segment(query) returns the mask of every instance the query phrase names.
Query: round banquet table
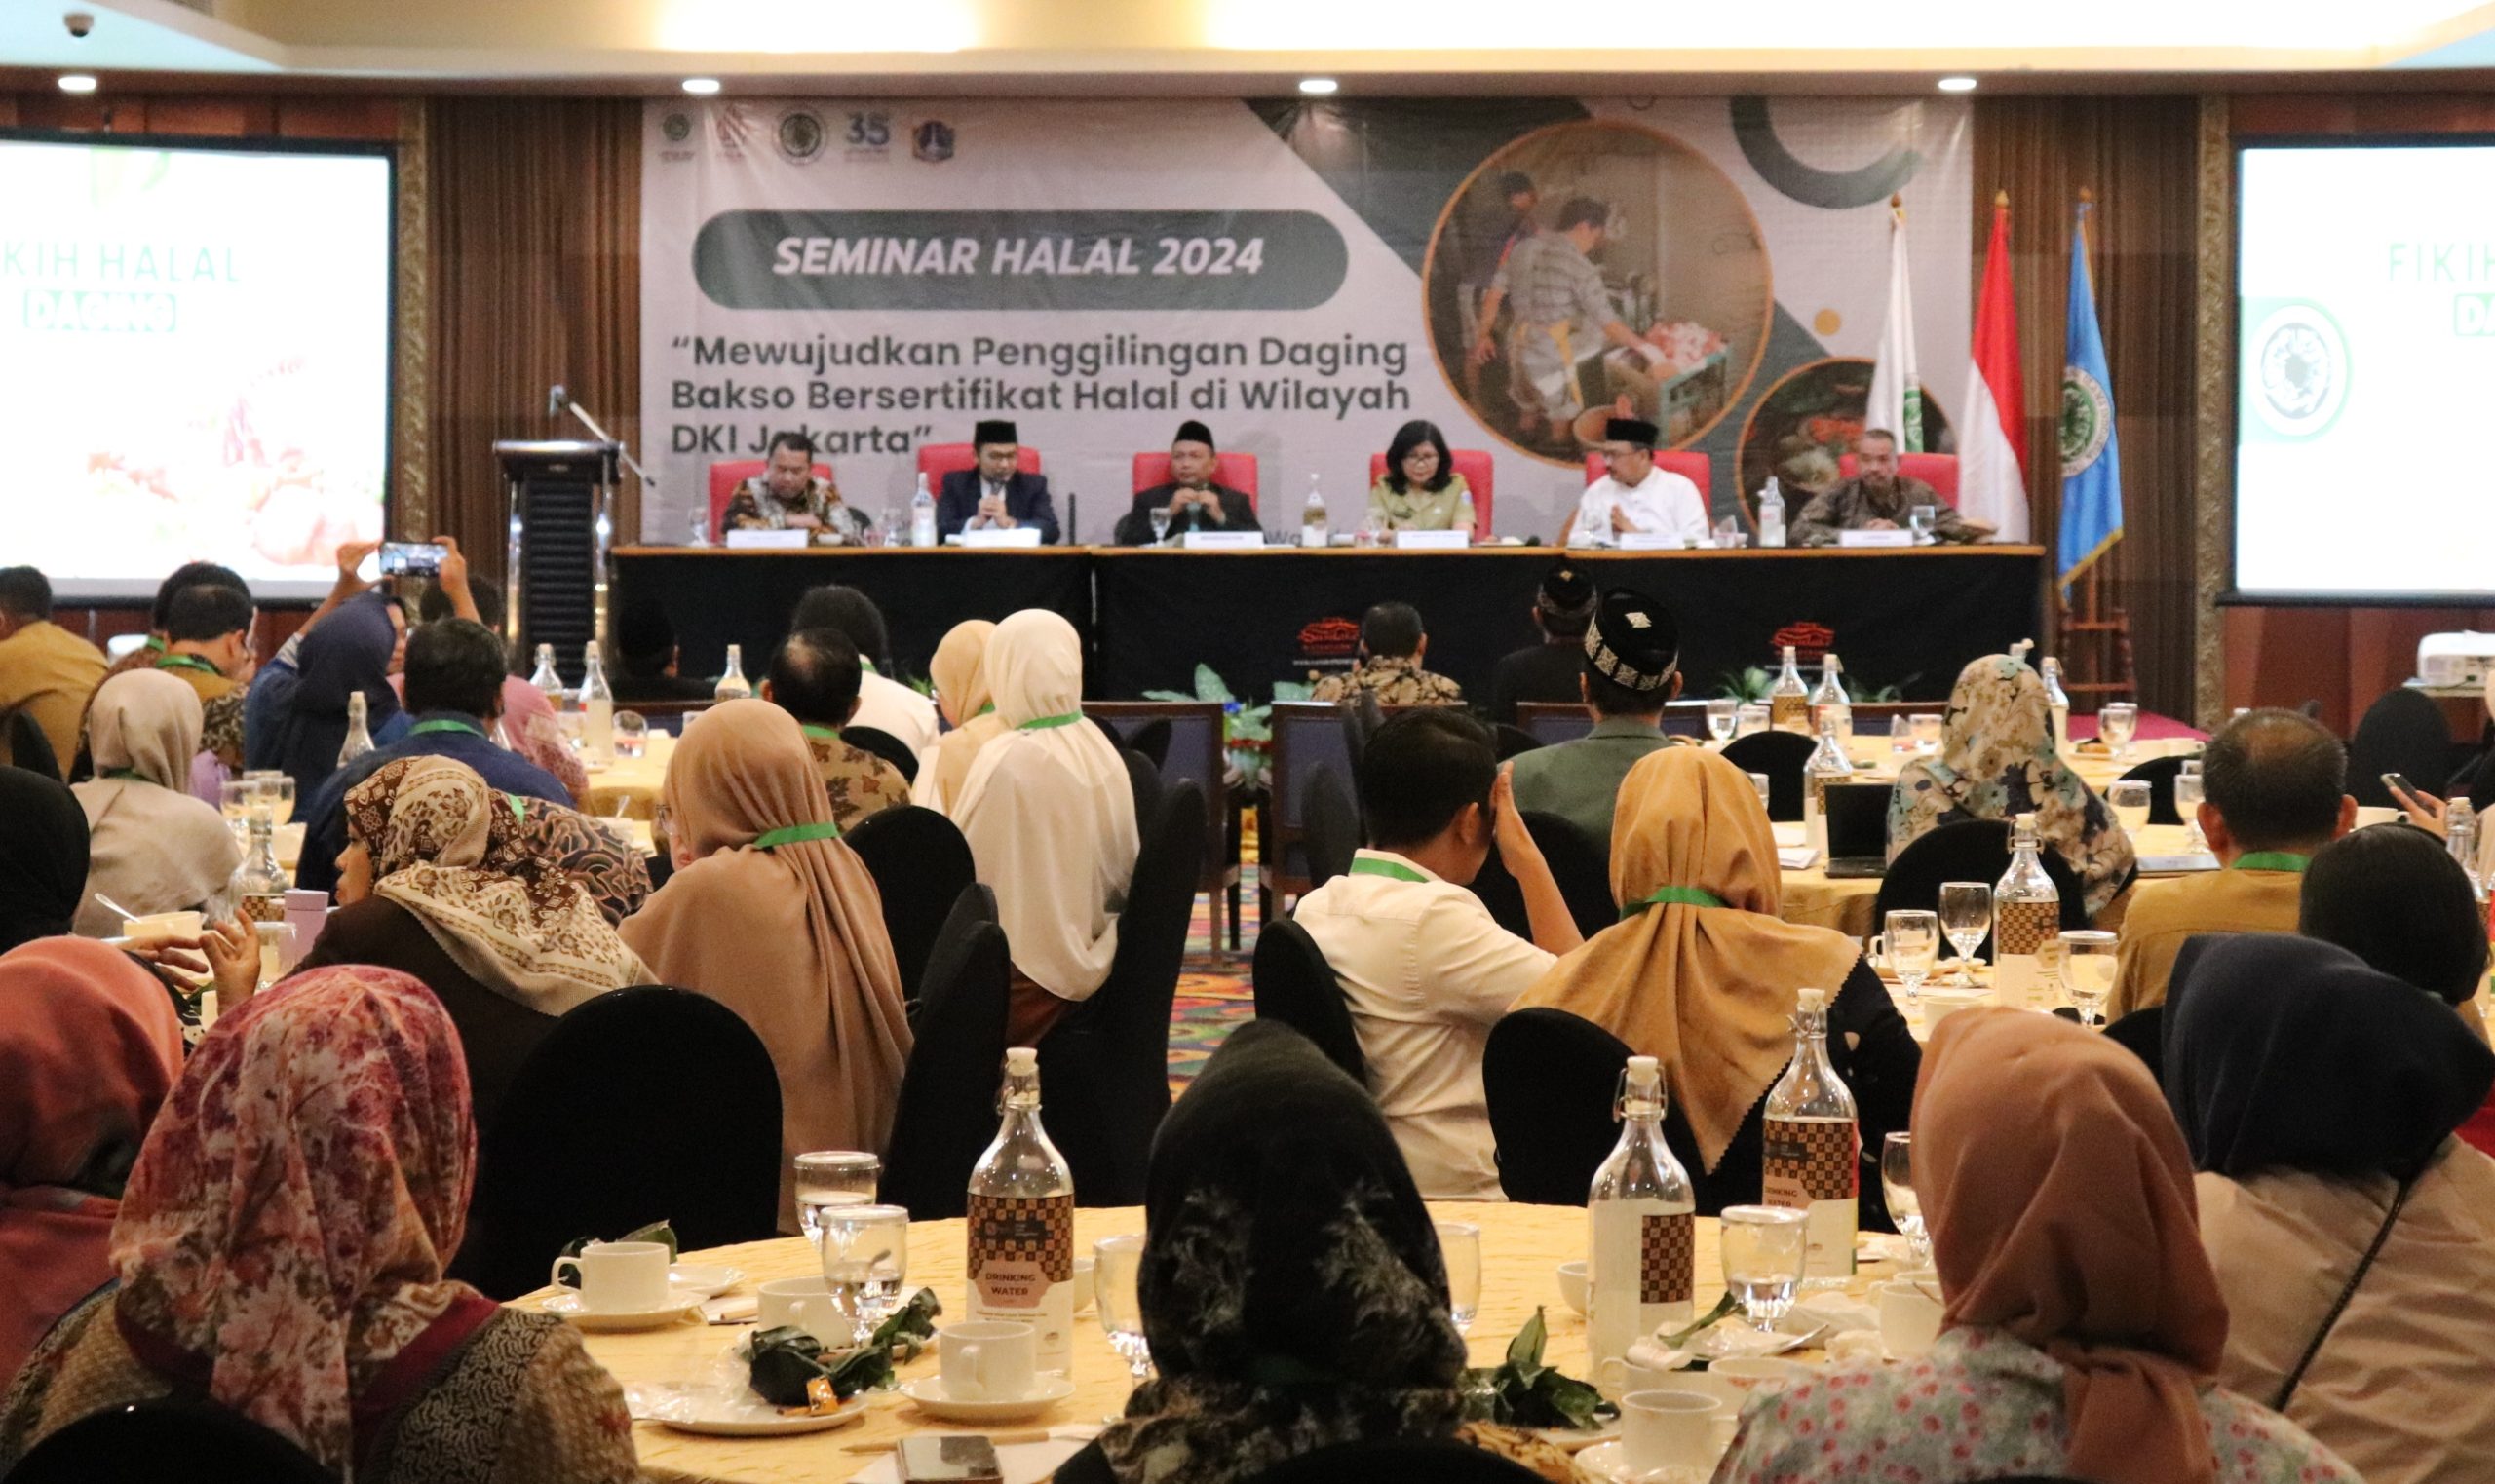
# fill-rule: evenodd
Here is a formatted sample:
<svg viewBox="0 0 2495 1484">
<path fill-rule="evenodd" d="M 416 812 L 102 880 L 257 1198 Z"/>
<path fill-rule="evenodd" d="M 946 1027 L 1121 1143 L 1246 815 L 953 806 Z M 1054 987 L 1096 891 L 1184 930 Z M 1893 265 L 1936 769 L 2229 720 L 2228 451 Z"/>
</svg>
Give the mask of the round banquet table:
<svg viewBox="0 0 2495 1484">
<path fill-rule="evenodd" d="M 890 1443 L 906 1432 L 1017 1431 L 1074 1424 L 1097 1424 L 1123 1410 L 1130 1389 L 1125 1363 L 1113 1353 L 1092 1309 L 1076 1318 L 1072 1347 L 1075 1395 L 1031 1420 L 984 1429 L 932 1424 L 899 1393 L 872 1395 L 864 1421 L 829 1431 L 775 1438 L 732 1439 L 685 1434 L 652 1422 L 634 1422 L 633 1436 L 642 1468 L 652 1481 L 701 1481 L 705 1484 L 779 1484 L 848 1480 L 883 1455 L 848 1451 L 859 1444 Z M 1469 1339 L 1474 1364 L 1495 1364 L 1537 1305 L 1543 1307 L 1550 1337 L 1545 1358 L 1573 1377 L 1588 1378 L 1585 1323 L 1560 1299 L 1555 1268 L 1585 1256 L 1588 1218 L 1581 1208 L 1482 1202 L 1432 1202 L 1436 1217 L 1480 1225 L 1482 1281 L 1478 1314 Z M 753 1327 L 684 1322 L 654 1331 L 584 1334 L 589 1352 L 624 1386 L 700 1379 Z M 961 1321 L 964 1311 L 965 1222 L 953 1220 L 911 1225 L 906 1288 L 933 1287 L 945 1308 L 938 1326 Z M 818 1258 L 806 1238 L 797 1236 L 685 1254 L 685 1260 L 737 1267 L 746 1276 L 734 1293 L 750 1293 L 758 1282 L 816 1275 Z M 1088 1255 L 1098 1237 L 1144 1230 L 1140 1207 L 1078 1209 L 1075 1235 L 1077 1255 Z M 1703 1314 L 1723 1291 L 1715 1220 L 1696 1221 L 1696 1307 Z M 1892 1271 L 1892 1265 L 1867 1263 L 1847 1287 L 1859 1296 Z M 902 1369 L 903 1381 L 936 1373 L 937 1358 L 928 1352 Z M 554 1290 L 543 1290 L 515 1301 L 516 1307 L 536 1309 Z"/>
<path fill-rule="evenodd" d="M 1880 880 L 1876 878 L 1829 879 L 1823 862 L 1806 869 L 1783 871 L 1779 917 L 1796 925 L 1831 928 L 1852 937 L 1862 938 L 1881 931 L 1873 916 Z M 2189 832 L 2181 825 L 2148 825 L 2141 830 L 2135 843 L 2141 855 L 2150 856 L 2182 855 Z M 2093 927 L 2116 932 L 2128 905 L 2129 888 L 2098 915 Z M 2179 872 L 2141 872 L 2140 880 L 2164 879 Z M 1944 965 L 1954 953 L 1944 945 Z"/>
</svg>

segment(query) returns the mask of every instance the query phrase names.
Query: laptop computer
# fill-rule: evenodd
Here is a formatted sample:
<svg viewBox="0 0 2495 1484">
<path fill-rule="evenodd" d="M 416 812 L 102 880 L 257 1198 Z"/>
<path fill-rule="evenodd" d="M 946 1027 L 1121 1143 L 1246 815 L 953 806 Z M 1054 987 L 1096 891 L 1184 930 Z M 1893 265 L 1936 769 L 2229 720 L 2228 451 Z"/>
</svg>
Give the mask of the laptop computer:
<svg viewBox="0 0 2495 1484">
<path fill-rule="evenodd" d="M 1826 875 L 1831 879 L 1883 877 L 1886 869 L 1887 819 L 1892 784 L 1884 783 L 1830 783 L 1825 790 L 1827 855 Z"/>
</svg>

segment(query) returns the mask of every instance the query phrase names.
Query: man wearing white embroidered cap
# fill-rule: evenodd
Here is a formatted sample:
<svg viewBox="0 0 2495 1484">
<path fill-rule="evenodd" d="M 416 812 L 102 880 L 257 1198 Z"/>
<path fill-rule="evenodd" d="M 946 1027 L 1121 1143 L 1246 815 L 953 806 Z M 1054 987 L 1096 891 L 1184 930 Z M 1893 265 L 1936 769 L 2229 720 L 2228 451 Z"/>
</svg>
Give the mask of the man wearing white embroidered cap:
<svg viewBox="0 0 2495 1484">
<path fill-rule="evenodd" d="M 1643 534 L 1676 537 L 1686 545 L 1703 545 L 1710 539 L 1707 498 L 1690 479 L 1657 467 L 1653 454 L 1660 434 L 1654 423 L 1617 416 L 1607 422 L 1603 449 L 1609 473 L 1587 487 L 1562 541 L 1565 546 L 1619 545 L 1623 535 Z"/>
</svg>

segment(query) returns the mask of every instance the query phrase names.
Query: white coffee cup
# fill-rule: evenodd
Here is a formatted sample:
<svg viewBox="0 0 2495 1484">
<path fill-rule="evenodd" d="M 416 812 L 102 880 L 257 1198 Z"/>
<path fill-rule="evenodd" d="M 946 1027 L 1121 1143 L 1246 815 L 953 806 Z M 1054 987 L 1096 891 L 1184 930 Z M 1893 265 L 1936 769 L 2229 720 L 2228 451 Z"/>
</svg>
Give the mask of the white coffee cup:
<svg viewBox="0 0 2495 1484">
<path fill-rule="evenodd" d="M 1590 1266 L 1587 1262 L 1580 1261 L 1560 1264 L 1557 1268 L 1557 1284 L 1564 1303 L 1572 1311 L 1581 1315 L 1587 1313 L 1589 1299 Z"/>
<path fill-rule="evenodd" d="M 1078 1257 L 1073 1260 L 1071 1283 L 1074 1313 L 1079 1313 L 1093 1306 L 1094 1298 L 1094 1290 L 1095 1267 L 1095 1259 L 1089 1257 Z"/>
<path fill-rule="evenodd" d="M 1935 1028 L 1950 1014 L 1962 1009 L 1989 1006 L 1997 1003 L 1992 990 L 1980 987 L 1972 989 L 1937 988 L 1927 986 L 1919 994 L 1927 1030 Z"/>
<path fill-rule="evenodd" d="M 1643 1472 L 1667 1467 L 1708 1468 L 1715 1462 L 1714 1422 L 1726 1410 L 1718 1400 L 1692 1390 L 1659 1389 L 1631 1392 L 1621 1398 L 1622 1445 L 1631 1468 Z"/>
<path fill-rule="evenodd" d="M 757 1285 L 757 1318 L 761 1329 L 794 1326 L 822 1339 L 839 1339 L 851 1333 L 855 1322 L 840 1313 L 824 1280 L 820 1276 L 779 1279 Z"/>
<path fill-rule="evenodd" d="M 1875 1286 L 1881 1340 L 1893 1357 L 1911 1360 L 1929 1353 L 1939 1333 L 1943 1306 L 1935 1295 L 1936 1288 L 1910 1278 L 1897 1278 Z"/>
<path fill-rule="evenodd" d="M 580 1303 L 585 1310 L 620 1313 L 651 1313 L 666 1308 L 671 1304 L 669 1248 L 661 1242 L 630 1241 L 626 1242 L 590 1242 L 577 1257 L 557 1258 L 552 1268 L 557 1282 L 565 1265 L 577 1267 L 580 1282 Z"/>
<path fill-rule="evenodd" d="M 1013 1400 L 1030 1395 L 1035 1389 L 1036 1331 L 1031 1324 L 1009 1321 L 971 1321 L 940 1329 L 937 1335 L 940 1376 L 946 1396 L 956 1400 Z"/>
</svg>

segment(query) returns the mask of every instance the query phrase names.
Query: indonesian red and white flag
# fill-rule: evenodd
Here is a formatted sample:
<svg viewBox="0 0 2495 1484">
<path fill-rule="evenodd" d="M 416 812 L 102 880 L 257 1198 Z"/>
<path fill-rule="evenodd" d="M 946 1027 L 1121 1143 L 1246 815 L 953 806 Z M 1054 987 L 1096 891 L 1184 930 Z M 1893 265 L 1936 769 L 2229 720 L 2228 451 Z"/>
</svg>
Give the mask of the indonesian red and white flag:
<svg viewBox="0 0 2495 1484">
<path fill-rule="evenodd" d="M 1993 525 L 2002 541 L 2026 542 L 2031 535 L 2029 504 L 2023 474 L 2026 453 L 2025 417 L 2015 308 L 2011 284 L 2008 198 L 1998 194 L 1980 295 L 1976 311 L 1966 426 L 1961 438 L 1959 510 L 1965 517 Z"/>
</svg>

